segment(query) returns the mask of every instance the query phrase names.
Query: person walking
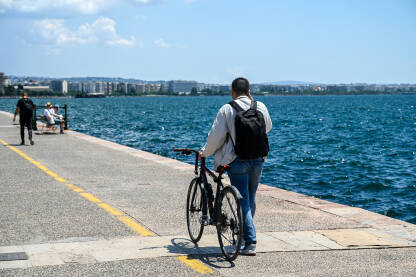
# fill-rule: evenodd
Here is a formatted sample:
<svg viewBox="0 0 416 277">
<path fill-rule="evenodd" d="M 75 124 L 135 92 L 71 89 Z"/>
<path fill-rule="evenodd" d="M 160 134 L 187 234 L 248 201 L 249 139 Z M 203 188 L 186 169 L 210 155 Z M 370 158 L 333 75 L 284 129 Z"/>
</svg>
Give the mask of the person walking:
<svg viewBox="0 0 416 277">
<path fill-rule="evenodd" d="M 219 110 L 207 138 L 205 145 L 200 151 L 200 157 L 208 157 L 214 154 L 214 165 L 215 169 L 224 165 L 229 165 L 228 173 L 232 185 L 236 187 L 242 196 L 241 203 L 243 215 L 244 246 L 240 254 L 256 256 L 256 242 L 257 244 L 256 232 L 253 220 L 256 209 L 256 193 L 260 180 L 265 159 L 269 149 L 267 134 L 272 128 L 272 122 L 268 111 L 265 105 L 259 101 L 255 101 L 250 94 L 249 81 L 242 77 L 235 79 L 232 83 L 232 87 L 231 94 L 233 101 L 222 106 Z"/>
<path fill-rule="evenodd" d="M 28 98 L 28 94 L 27 93 L 23 93 L 21 98 L 17 103 L 16 109 L 14 114 L 13 121 L 14 123 L 18 113 L 19 113 L 20 133 L 21 138 L 21 142 L 20 145 L 24 145 L 25 143 L 24 129 L 26 125 L 27 126 L 30 143 L 32 145 L 34 145 L 34 141 L 32 137 L 32 125 L 33 113 L 34 105 L 32 100 Z"/>
</svg>

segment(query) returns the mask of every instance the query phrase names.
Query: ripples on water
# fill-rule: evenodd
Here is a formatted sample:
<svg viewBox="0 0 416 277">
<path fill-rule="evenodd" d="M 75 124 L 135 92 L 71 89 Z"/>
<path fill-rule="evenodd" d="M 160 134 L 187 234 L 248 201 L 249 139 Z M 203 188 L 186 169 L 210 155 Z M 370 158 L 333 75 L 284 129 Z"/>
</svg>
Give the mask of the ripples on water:
<svg viewBox="0 0 416 277">
<path fill-rule="evenodd" d="M 352 206 L 359 207 L 411 222 L 416 224 L 416 95 L 398 95 L 396 96 L 351 96 L 257 97 L 268 106 L 273 122 L 273 129 L 269 135 L 271 152 L 264 168 L 262 183 Z M 142 150 L 192 163 L 192 158 L 174 155 L 171 149 L 175 147 L 201 148 L 219 108 L 225 103 L 230 101 L 230 97 L 139 97 L 134 98 L 78 99 L 34 99 L 35 103 L 42 105 L 47 101 L 69 105 L 69 125 L 71 129 Z M 0 109 L 12 111 L 17 100 L 1 99 Z"/>
</svg>

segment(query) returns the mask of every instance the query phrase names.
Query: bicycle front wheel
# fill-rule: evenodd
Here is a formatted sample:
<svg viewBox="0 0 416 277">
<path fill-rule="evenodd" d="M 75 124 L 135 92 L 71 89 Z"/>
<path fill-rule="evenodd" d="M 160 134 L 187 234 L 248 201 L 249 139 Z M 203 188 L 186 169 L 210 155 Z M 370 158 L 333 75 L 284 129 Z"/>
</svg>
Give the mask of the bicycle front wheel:
<svg viewBox="0 0 416 277">
<path fill-rule="evenodd" d="M 216 214 L 217 214 L 217 233 L 220 246 L 223 254 L 228 261 L 233 261 L 238 256 L 242 242 L 243 236 L 243 225 L 242 210 L 239 199 L 238 200 L 236 189 L 231 186 L 227 186 L 222 191 L 219 197 Z"/>
<path fill-rule="evenodd" d="M 192 241 L 196 244 L 200 239 L 203 232 L 204 226 L 199 219 L 202 217 L 203 197 L 202 191 L 201 184 L 198 178 L 194 178 L 190 183 L 187 196 L 186 211 L 187 224 L 188 232 Z"/>
</svg>

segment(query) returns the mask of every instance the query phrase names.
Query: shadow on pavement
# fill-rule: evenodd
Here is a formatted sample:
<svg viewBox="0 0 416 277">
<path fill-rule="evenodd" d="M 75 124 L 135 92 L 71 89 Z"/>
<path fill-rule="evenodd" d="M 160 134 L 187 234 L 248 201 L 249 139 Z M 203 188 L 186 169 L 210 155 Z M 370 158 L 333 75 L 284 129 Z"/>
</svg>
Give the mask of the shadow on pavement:
<svg viewBox="0 0 416 277">
<path fill-rule="evenodd" d="M 36 135 L 56 135 L 59 133 L 53 132 L 35 132 Z"/>
<path fill-rule="evenodd" d="M 22 146 L 26 146 L 24 145 L 19 144 L 21 143 L 15 144 L 17 143 L 13 144 L 3 145 L 4 147 L 11 146 L 18 146 L 16 147 Z"/>
<path fill-rule="evenodd" d="M 171 241 L 172 245 L 168 247 L 169 252 L 174 253 L 185 254 L 189 255 L 189 257 L 200 260 L 204 263 L 214 268 L 231 268 L 235 266 L 234 263 L 227 261 L 223 256 L 220 248 L 211 246 L 199 246 L 188 239 L 182 238 L 173 238 Z"/>
</svg>

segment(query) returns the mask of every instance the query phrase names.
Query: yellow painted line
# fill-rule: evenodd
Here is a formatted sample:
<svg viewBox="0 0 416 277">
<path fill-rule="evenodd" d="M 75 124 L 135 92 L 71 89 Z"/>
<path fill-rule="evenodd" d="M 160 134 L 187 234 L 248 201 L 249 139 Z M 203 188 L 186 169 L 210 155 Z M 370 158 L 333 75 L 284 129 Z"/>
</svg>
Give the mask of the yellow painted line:
<svg viewBox="0 0 416 277">
<path fill-rule="evenodd" d="M 109 213 L 115 216 L 123 216 L 123 213 L 115 208 L 105 203 L 99 203 L 98 206 L 99 206 L 105 210 Z"/>
<path fill-rule="evenodd" d="M 123 216 L 119 217 L 119 220 L 139 234 L 143 236 L 155 236 L 155 234 L 150 231 L 146 228 L 141 225 L 131 218 L 127 216 Z"/>
<path fill-rule="evenodd" d="M 38 167 L 42 165 L 38 162 L 34 160 L 33 159 L 32 163 L 37 166 L 38 166 Z"/>
<path fill-rule="evenodd" d="M 47 174 L 54 178 L 56 180 L 67 185 L 71 189 L 90 201 L 95 203 L 109 213 L 115 216 L 122 222 L 127 226 L 132 229 L 137 233 L 142 236 L 155 236 L 155 234 L 140 224 L 130 217 L 126 216 L 120 211 L 113 207 L 109 205 L 104 203 L 98 198 L 89 193 L 84 192 L 82 189 L 72 184 L 69 184 L 68 181 L 46 167 L 39 162 L 30 157 L 21 151 L 10 145 L 5 141 L 0 139 L 0 142 L 21 156 L 29 161 Z"/>
<path fill-rule="evenodd" d="M 80 188 L 72 184 L 68 183 L 66 185 L 75 192 L 82 192 L 84 191 Z"/>
<path fill-rule="evenodd" d="M 80 193 L 80 195 L 89 200 L 92 202 L 97 203 L 102 203 L 102 201 L 91 194 L 89 193 L 87 193 L 83 192 L 85 193 Z"/>
<path fill-rule="evenodd" d="M 62 183 L 67 183 L 68 181 L 66 179 L 59 177 L 57 177 L 54 179 Z"/>
<path fill-rule="evenodd" d="M 51 171 L 46 167 L 40 163 L 36 161 L 32 158 L 27 155 L 20 150 L 10 145 L 6 142 L 5 141 L 0 139 L 0 142 L 6 146 L 10 149 L 18 154 L 22 157 L 29 161 L 33 164 L 35 165 L 46 173 L 55 178 L 59 177 L 57 174 Z"/>
<path fill-rule="evenodd" d="M 177 259 L 181 262 L 189 267 L 195 271 L 202 274 L 207 274 L 214 273 L 214 270 L 204 264 L 198 260 L 189 258 L 188 256 L 178 256 Z"/>
<path fill-rule="evenodd" d="M 48 170 L 43 171 L 52 177 L 56 178 L 59 177 L 55 172 Z"/>
<path fill-rule="evenodd" d="M 48 171 L 48 168 L 47 168 L 41 164 L 39 162 L 38 168 L 45 172 Z"/>
</svg>

